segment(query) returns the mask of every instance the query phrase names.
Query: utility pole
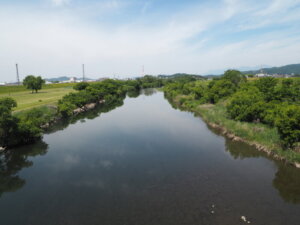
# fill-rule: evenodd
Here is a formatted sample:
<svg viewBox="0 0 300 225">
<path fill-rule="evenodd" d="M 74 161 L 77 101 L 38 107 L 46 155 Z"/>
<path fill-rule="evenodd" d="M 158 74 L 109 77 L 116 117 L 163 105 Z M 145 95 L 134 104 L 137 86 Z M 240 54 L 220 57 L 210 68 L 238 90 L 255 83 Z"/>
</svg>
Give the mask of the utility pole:
<svg viewBox="0 0 300 225">
<path fill-rule="evenodd" d="M 20 85 L 19 72 L 18 68 L 18 64 L 16 64 L 16 68 L 17 80 L 17 84 Z"/>
<path fill-rule="evenodd" d="M 145 68 L 143 64 L 142 69 L 142 76 L 145 76 Z"/>
<path fill-rule="evenodd" d="M 82 79 L 83 83 L 85 80 L 85 68 L 84 64 L 82 64 L 82 68 L 83 76 L 83 81 Z"/>
</svg>

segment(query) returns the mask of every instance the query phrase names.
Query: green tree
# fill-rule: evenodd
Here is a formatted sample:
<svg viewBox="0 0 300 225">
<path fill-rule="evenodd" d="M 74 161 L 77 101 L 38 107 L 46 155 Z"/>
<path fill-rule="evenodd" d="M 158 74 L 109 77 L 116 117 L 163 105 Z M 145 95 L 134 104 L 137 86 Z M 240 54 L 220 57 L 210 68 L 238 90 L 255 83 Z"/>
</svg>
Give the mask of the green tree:
<svg viewBox="0 0 300 225">
<path fill-rule="evenodd" d="M 242 83 L 246 82 L 246 76 L 241 73 L 240 71 L 236 70 L 227 70 L 222 77 L 222 79 L 228 80 L 233 83 L 236 87 L 240 85 Z"/>
<path fill-rule="evenodd" d="M 38 76 L 36 77 L 32 75 L 28 75 L 23 81 L 23 85 L 26 86 L 27 89 L 31 89 L 33 94 L 33 91 L 38 92 L 38 90 L 42 89 L 42 86 L 45 82 L 46 81 L 42 79 L 41 76 Z"/>
<path fill-rule="evenodd" d="M 81 82 L 76 84 L 75 84 L 73 88 L 73 89 L 78 90 L 85 90 L 89 85 L 89 83 L 85 82 Z"/>
<path fill-rule="evenodd" d="M 18 119 L 12 115 L 12 107 L 16 107 L 17 103 L 13 99 L 9 98 L 3 98 L 5 99 L 0 99 L 0 146 L 5 147 L 11 145 L 13 145 L 16 141 L 16 136 L 18 129 Z"/>
<path fill-rule="evenodd" d="M 260 92 L 262 92 L 266 101 L 270 101 L 276 99 L 276 93 L 275 88 L 277 84 L 277 82 L 279 81 L 272 77 L 263 77 L 256 81 L 256 85 Z"/>
<path fill-rule="evenodd" d="M 297 142 L 300 142 L 300 106 L 293 105 L 289 105 L 289 106 L 283 108 L 281 114 L 277 119 L 275 123 L 282 141 L 283 145 L 288 148 L 293 148 Z"/>
<path fill-rule="evenodd" d="M 221 79 L 219 80 L 214 80 L 210 82 L 209 87 L 209 94 L 208 92 L 209 98 L 211 103 L 216 103 L 221 99 L 229 96 L 233 94 L 236 90 L 236 88 L 234 84 L 229 80 L 225 79 Z"/>
<path fill-rule="evenodd" d="M 263 95 L 256 89 L 258 88 L 253 87 L 252 89 L 237 91 L 232 97 L 228 105 L 227 106 L 227 111 L 230 117 L 233 119 L 237 120 L 250 122 L 261 119 L 260 116 L 264 109 Z"/>
</svg>

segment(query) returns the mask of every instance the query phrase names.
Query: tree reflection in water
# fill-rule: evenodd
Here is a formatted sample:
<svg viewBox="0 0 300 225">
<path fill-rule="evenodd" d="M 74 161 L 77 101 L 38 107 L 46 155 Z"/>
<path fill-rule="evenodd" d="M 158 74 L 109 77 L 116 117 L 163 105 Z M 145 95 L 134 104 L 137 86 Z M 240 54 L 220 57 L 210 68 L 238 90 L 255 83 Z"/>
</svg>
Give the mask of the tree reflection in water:
<svg viewBox="0 0 300 225">
<path fill-rule="evenodd" d="M 292 166 L 276 160 L 274 160 L 265 153 L 257 150 L 253 147 L 247 144 L 240 142 L 236 142 L 226 138 L 226 150 L 230 153 L 232 157 L 236 159 L 253 158 L 264 157 L 274 161 L 277 166 L 278 170 L 275 174 L 275 178 L 273 180 L 273 187 L 277 189 L 279 193 L 283 200 L 287 202 L 296 204 L 300 204 L 300 170 Z"/>
<path fill-rule="evenodd" d="M 41 141 L 31 146 L 22 147 L 15 149 L 7 150 L 0 153 L 0 198 L 4 192 L 13 192 L 23 187 L 26 181 L 20 177 L 19 178 L 18 172 L 25 168 L 31 167 L 34 164 L 27 158 L 46 154 L 48 146 L 45 142 Z"/>
<path fill-rule="evenodd" d="M 23 168 L 27 168 L 32 166 L 34 163 L 27 158 L 36 156 L 43 155 L 47 153 L 48 144 L 42 141 L 40 141 L 32 145 L 28 145 L 0 152 L 0 198 L 4 192 L 12 192 L 16 191 L 21 188 L 25 185 L 26 181 L 17 175 Z M 102 113 L 105 113 L 123 105 L 124 98 L 120 98 L 112 102 L 99 106 L 95 109 L 66 120 L 61 120 L 54 126 L 48 129 L 45 133 L 52 133 L 67 128 L 70 124 L 74 124 L 79 120 L 83 122 L 86 119 L 93 119 L 97 117 Z"/>
<path fill-rule="evenodd" d="M 278 167 L 279 168 L 275 175 L 275 177 L 273 181 L 273 186 L 278 190 L 280 195 L 286 202 L 298 204 L 300 203 L 300 169 L 297 169 L 289 165 L 285 165 L 281 163 L 279 164 Z"/>
</svg>

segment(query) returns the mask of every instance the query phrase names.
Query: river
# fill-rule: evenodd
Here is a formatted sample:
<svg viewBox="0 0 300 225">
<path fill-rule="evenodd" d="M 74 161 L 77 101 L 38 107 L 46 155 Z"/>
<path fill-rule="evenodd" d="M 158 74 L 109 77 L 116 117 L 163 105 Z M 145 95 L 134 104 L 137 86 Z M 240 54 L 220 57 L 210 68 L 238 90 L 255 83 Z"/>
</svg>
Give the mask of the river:
<svg viewBox="0 0 300 225">
<path fill-rule="evenodd" d="M 135 98 L 126 98 L 123 105 L 109 112 L 95 112 L 69 124 L 64 124 L 44 136 L 43 140 L 33 145 L 21 147 L 8 153 L 0 153 L 0 225 L 6 225 L 186 225 L 235 225 L 248 223 L 262 225 L 300 224 L 300 170 L 271 159 L 266 155 L 243 143 L 231 141 L 210 128 L 199 118 L 190 113 L 173 109 L 161 92 L 147 92 Z"/>
</svg>

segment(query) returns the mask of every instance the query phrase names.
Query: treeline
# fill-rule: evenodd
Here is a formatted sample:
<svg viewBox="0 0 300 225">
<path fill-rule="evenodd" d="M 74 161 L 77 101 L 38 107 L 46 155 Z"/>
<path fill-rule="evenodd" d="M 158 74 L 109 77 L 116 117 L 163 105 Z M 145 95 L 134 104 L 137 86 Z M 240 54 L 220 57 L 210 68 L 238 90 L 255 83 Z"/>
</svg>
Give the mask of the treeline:
<svg viewBox="0 0 300 225">
<path fill-rule="evenodd" d="M 44 126 L 60 118 L 69 118 L 74 116 L 79 112 L 84 112 L 83 108 L 92 103 L 92 109 L 99 103 L 104 104 L 109 109 L 109 105 L 121 105 L 127 94 L 133 97 L 138 96 L 140 89 L 151 87 L 160 87 L 163 85 L 161 79 L 151 76 L 146 76 L 135 80 L 122 81 L 109 79 L 101 82 L 91 83 L 79 83 L 74 86 L 75 92 L 65 95 L 58 103 L 57 108 L 45 106 L 24 111 L 12 114 L 12 109 L 18 105 L 15 100 L 11 98 L 4 98 L 0 99 L 0 147 L 11 147 L 35 142 L 42 137 Z"/>
<path fill-rule="evenodd" d="M 209 81 L 197 81 L 181 80 L 181 82 L 173 82 L 166 85 L 164 89 L 166 97 L 173 99 L 181 95 L 180 104 L 184 104 L 187 107 L 193 107 L 202 104 L 208 103 L 215 104 L 219 102 L 225 102 L 227 117 L 237 121 L 241 121 L 253 123 L 261 123 L 266 124 L 271 127 L 276 127 L 280 136 L 282 146 L 286 149 L 296 147 L 300 141 L 300 79 L 296 78 L 282 79 L 278 79 L 270 77 L 261 78 L 254 81 L 248 81 L 244 75 L 240 72 L 235 70 L 228 70 L 220 78 Z"/>
</svg>

